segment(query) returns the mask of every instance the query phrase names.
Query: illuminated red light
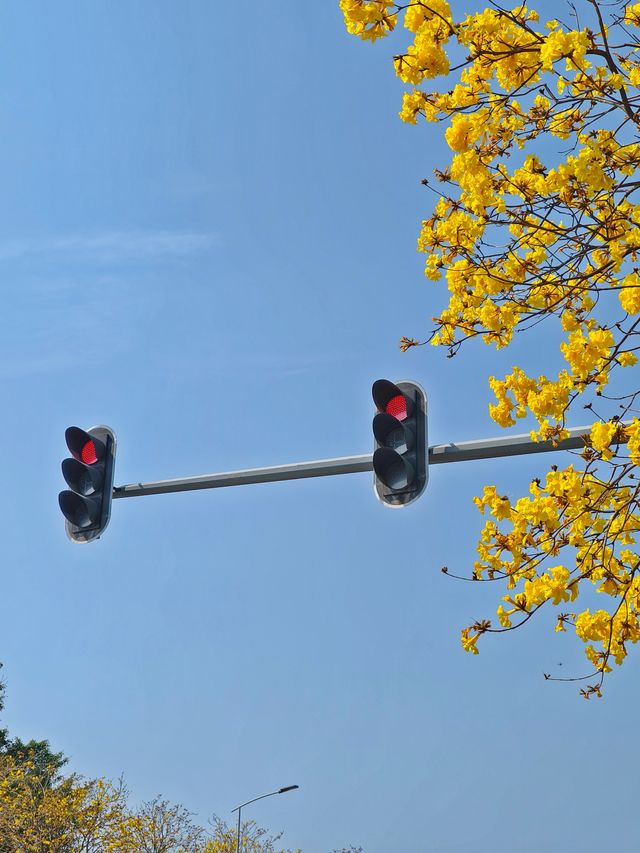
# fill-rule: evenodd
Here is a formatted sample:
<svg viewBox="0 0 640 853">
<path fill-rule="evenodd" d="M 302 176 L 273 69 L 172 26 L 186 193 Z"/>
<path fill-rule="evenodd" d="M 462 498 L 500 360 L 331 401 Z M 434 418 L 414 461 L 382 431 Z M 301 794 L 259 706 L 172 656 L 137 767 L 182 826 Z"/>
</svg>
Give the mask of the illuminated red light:
<svg viewBox="0 0 640 853">
<path fill-rule="evenodd" d="M 91 440 L 84 444 L 81 450 L 81 456 L 82 462 L 88 465 L 95 464 L 98 460 L 98 459 L 94 442 Z"/>
<path fill-rule="evenodd" d="M 400 421 L 407 419 L 407 405 L 405 396 L 400 394 L 391 398 L 386 405 L 385 410 L 388 414 Z"/>
</svg>

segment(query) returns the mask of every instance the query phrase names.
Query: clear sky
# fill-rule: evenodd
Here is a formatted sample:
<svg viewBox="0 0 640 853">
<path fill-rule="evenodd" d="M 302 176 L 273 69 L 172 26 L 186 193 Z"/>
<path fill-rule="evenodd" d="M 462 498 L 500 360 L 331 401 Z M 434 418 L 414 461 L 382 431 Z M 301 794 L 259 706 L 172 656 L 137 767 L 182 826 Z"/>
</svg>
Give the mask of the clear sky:
<svg viewBox="0 0 640 853">
<path fill-rule="evenodd" d="M 108 533 L 90 546 L 68 542 L 57 503 L 66 426 L 107 423 L 118 433 L 117 484 L 370 452 L 372 380 L 416 378 L 429 392 L 431 443 L 493 436 L 486 376 L 508 371 L 513 362 L 544 373 L 556 362 L 556 340 L 530 337 L 501 356 L 479 342 L 454 359 L 427 347 L 400 354 L 398 338 L 424 335 L 443 300 L 442 287 L 424 280 L 414 241 L 432 200 L 419 181 L 449 157 L 435 127 L 404 126 L 397 118 L 402 90 L 389 68 L 391 44 L 366 45 L 347 36 L 333 0 L 241 4 L 186 0 L 5 0 L 0 11 L 1 326 L 3 571 L 0 652 L 8 692 L 4 721 L 14 735 L 48 739 L 83 776 L 125 776 L 136 802 L 161 793 L 206 818 L 275 788 L 298 783 L 300 790 L 254 804 L 246 813 L 308 853 L 359 843 L 367 853 L 489 853 L 636 850 L 638 662 L 634 657 L 606 683 L 605 699 L 583 702 L 574 688 L 543 682 L 542 673 L 583 672 L 582 650 L 569 638 L 553 634 L 551 613 L 521 632 L 483 641 L 480 657 L 466 656 L 459 644 L 459 627 L 494 612 L 500 591 L 447 579 L 438 569 L 468 570 L 481 520 L 470 500 L 489 482 L 516 496 L 552 461 L 543 457 L 437 466 L 419 503 L 402 511 L 388 511 L 374 499 L 370 474 L 115 501 Z"/>
</svg>

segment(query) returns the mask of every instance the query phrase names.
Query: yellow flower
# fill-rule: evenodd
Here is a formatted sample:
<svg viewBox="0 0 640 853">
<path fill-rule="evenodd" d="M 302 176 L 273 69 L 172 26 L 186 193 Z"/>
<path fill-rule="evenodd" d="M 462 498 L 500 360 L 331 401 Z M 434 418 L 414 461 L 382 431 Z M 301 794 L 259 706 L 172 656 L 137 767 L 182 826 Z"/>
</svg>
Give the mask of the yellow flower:
<svg viewBox="0 0 640 853">
<path fill-rule="evenodd" d="M 634 418 L 631 424 L 625 428 L 625 432 L 627 440 L 627 447 L 631 462 L 635 465 L 640 466 L 640 419 Z"/>
<path fill-rule="evenodd" d="M 408 6 L 405 17 L 405 27 L 417 33 L 425 23 L 434 19 L 434 17 L 451 21 L 451 13 L 449 5 L 445 0 L 429 0 L 429 4 L 417 3 L 413 3 Z"/>
<path fill-rule="evenodd" d="M 640 27 L 640 3 L 628 4 L 625 9 L 624 18 L 624 24 Z"/>
<path fill-rule="evenodd" d="M 613 441 L 618 428 L 617 424 L 609 422 L 597 422 L 592 425 L 590 434 L 591 444 L 594 449 L 600 452 L 605 459 L 610 458 L 612 454 L 607 450 Z"/>
<path fill-rule="evenodd" d="M 636 356 L 632 352 L 628 351 L 624 351 L 618 353 L 616 357 L 618 362 L 622 366 L 632 366 L 636 364 L 638 360 Z"/>
<path fill-rule="evenodd" d="M 507 628 L 513 626 L 509 617 L 514 611 L 514 609 L 507 611 L 504 609 L 502 605 L 499 605 L 496 612 L 501 625 L 503 627 Z"/>
<path fill-rule="evenodd" d="M 369 40 L 373 41 L 388 34 L 395 26 L 397 17 L 389 12 L 396 4 L 391 0 L 340 0 L 340 7 L 343 13 L 348 32 L 358 36 L 364 40 Z"/>
<path fill-rule="evenodd" d="M 622 307 L 628 314 L 632 315 L 640 313 L 640 279 L 636 273 L 625 276 L 621 283 L 621 289 L 619 292 L 619 300 Z"/>
<path fill-rule="evenodd" d="M 479 634 L 478 632 L 471 636 L 470 635 L 471 628 L 466 628 L 461 631 L 461 643 L 464 650 L 473 654 L 479 654 L 476 644 Z"/>
<path fill-rule="evenodd" d="M 567 68 L 577 67 L 583 58 L 589 45 L 587 32 L 563 32 L 560 28 L 555 28 L 547 36 L 540 50 L 541 65 L 544 70 L 551 70 L 554 62 L 563 57 L 567 57 Z"/>
</svg>

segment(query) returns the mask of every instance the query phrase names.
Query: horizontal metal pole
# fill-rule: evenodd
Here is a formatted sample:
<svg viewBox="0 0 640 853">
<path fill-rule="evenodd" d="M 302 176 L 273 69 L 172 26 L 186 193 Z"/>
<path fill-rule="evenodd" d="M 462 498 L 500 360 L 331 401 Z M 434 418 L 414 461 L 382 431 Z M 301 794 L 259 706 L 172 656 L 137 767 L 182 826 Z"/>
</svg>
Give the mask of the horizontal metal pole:
<svg viewBox="0 0 640 853">
<path fill-rule="evenodd" d="M 468 461 L 477 459 L 494 458 L 583 448 L 587 442 L 591 429 L 591 425 L 568 428 L 569 437 L 555 444 L 551 441 L 533 441 L 529 433 L 487 439 L 483 439 L 433 446 L 429 450 L 429 465 L 449 462 Z"/>
<path fill-rule="evenodd" d="M 344 457 L 268 467 L 197 476 L 170 480 L 133 484 L 114 488 L 113 498 L 128 497 L 232 486 L 352 473 L 360 473 L 372 470 L 372 454 L 360 456 Z"/>
<path fill-rule="evenodd" d="M 113 498 L 121 498 L 261 483 L 365 472 L 372 471 L 372 453 L 358 456 L 343 457 L 190 477 L 169 480 L 130 484 L 113 488 Z M 578 449 L 585 447 L 591 426 L 569 428 L 569 438 L 555 444 L 550 441 L 533 442 L 529 433 L 524 434 L 437 445 L 429 447 L 429 465 L 565 450 Z"/>
</svg>

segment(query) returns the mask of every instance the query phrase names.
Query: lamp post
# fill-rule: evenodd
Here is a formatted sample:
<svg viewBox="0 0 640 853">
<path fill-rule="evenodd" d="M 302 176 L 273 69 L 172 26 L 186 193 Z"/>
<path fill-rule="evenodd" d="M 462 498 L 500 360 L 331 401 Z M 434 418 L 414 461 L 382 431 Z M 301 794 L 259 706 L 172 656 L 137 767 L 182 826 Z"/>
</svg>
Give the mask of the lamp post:
<svg viewBox="0 0 640 853">
<path fill-rule="evenodd" d="M 241 847 L 241 809 L 246 806 L 258 800 L 278 794 L 281 794 L 299 788 L 299 785 L 292 785 L 281 788 L 277 790 L 260 796 L 246 802 L 233 809 L 232 812 L 238 811 L 237 836 L 237 844 L 236 849 L 237 853 L 240 853 Z"/>
</svg>

